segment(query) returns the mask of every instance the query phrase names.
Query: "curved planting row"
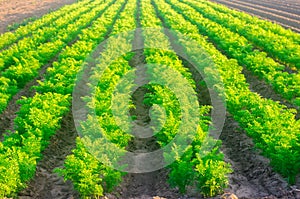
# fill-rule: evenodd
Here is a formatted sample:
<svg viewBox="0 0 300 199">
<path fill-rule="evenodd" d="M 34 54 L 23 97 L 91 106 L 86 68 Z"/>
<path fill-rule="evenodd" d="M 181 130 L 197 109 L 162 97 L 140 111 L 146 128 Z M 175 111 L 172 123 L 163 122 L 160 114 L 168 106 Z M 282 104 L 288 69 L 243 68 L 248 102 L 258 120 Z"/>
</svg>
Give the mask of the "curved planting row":
<svg viewBox="0 0 300 199">
<path fill-rule="evenodd" d="M 36 32 L 40 30 L 40 29 L 50 25 L 50 26 L 57 20 L 61 20 L 61 19 L 66 17 L 71 11 L 76 10 L 81 7 L 85 7 L 88 3 L 92 3 L 91 2 L 90 0 L 86 0 L 78 3 L 65 6 L 54 12 L 47 14 L 31 23 L 28 24 L 24 26 L 22 26 L 15 30 L 15 32 L 7 32 L 0 35 L 0 51 L 12 44 L 18 41 L 18 40 L 30 35 L 34 32 Z"/>
<path fill-rule="evenodd" d="M 28 45 L 23 46 L 19 43 L 15 48 L 13 47 L 7 50 L 11 56 L 3 52 L 2 56 L 8 60 L 10 58 L 14 60 L 14 63 L 9 63 L 7 69 L 2 72 L 2 81 L 0 85 L 0 94 L 1 98 L 0 107 L 0 113 L 4 110 L 12 96 L 17 93 L 19 89 L 23 88 L 25 84 L 37 76 L 40 68 L 52 59 L 65 47 L 73 40 L 74 40 L 81 30 L 85 28 L 103 12 L 106 8 L 105 4 L 101 1 L 95 1 L 85 8 L 84 7 L 84 12 L 80 9 L 73 12 L 69 13 L 69 19 L 60 19 L 60 23 L 65 25 L 52 28 L 57 30 L 48 36 L 47 30 L 42 30 L 41 33 L 43 40 L 51 40 L 37 47 L 38 43 L 35 43 L 36 38 L 34 36 L 29 38 Z"/>
<path fill-rule="evenodd" d="M 292 68 L 295 67 L 298 69 L 300 68 L 300 44 L 295 44 L 292 40 L 288 38 L 269 31 L 256 24 L 250 24 L 246 22 L 248 21 L 241 20 L 237 17 L 234 17 L 229 14 L 222 13 L 215 10 L 210 6 L 203 3 L 203 1 L 198 2 L 192 1 L 188 1 L 190 6 L 191 5 L 198 10 L 202 15 L 228 28 L 232 31 L 237 33 L 243 36 L 260 48 L 264 50 L 271 56 Z"/>
<path fill-rule="evenodd" d="M 260 77 L 264 78 L 269 83 L 272 85 L 275 91 L 282 95 L 282 97 L 290 101 L 300 107 L 300 74 L 296 73 L 288 74 L 287 72 L 283 72 L 284 67 L 273 60 L 272 58 L 268 57 L 266 53 L 255 50 L 254 46 L 248 40 L 236 33 L 232 32 L 225 27 L 206 18 L 200 14 L 200 9 L 195 10 L 192 5 L 194 5 L 193 1 L 185 0 L 189 5 L 173 0 L 168 0 L 176 10 L 181 13 L 191 22 L 196 25 L 201 33 L 210 37 L 211 41 L 213 42 L 228 55 L 232 58 L 238 60 L 239 64 L 245 66 L 254 73 Z"/>
<path fill-rule="evenodd" d="M 199 34 L 197 26 L 193 25 L 180 14 L 174 11 L 169 4 L 161 1 L 155 1 L 161 16 L 163 17 L 168 27 L 188 35 L 204 48 L 211 56 L 214 62 L 217 66 L 223 79 L 224 84 L 228 110 L 246 131 L 250 137 L 252 137 L 257 147 L 261 148 L 265 156 L 269 158 L 274 169 L 286 177 L 289 182 L 294 183 L 296 175 L 299 173 L 299 166 L 300 155 L 299 150 L 300 128 L 300 121 L 295 120 L 295 112 L 271 100 L 264 99 L 257 94 L 250 91 L 244 77 L 241 73 L 242 67 L 238 65 L 235 60 L 229 60 L 216 49 L 213 44 L 209 43 L 205 37 Z M 190 46 L 186 49 L 186 53 L 197 58 L 197 54 L 193 50 L 191 41 L 188 45 L 183 42 L 183 46 Z"/>
<path fill-rule="evenodd" d="M 77 139 L 77 144 L 72 155 L 67 156 L 63 169 L 58 169 L 57 172 L 64 176 L 65 179 L 72 181 L 76 190 L 78 190 L 83 198 L 91 196 L 99 197 L 103 196 L 104 192 L 110 192 L 114 187 L 120 183 L 123 173 L 112 168 L 106 165 L 113 165 L 112 159 L 104 153 L 96 157 L 90 153 L 95 144 L 97 151 L 106 151 L 107 145 L 99 132 L 102 132 L 107 139 L 121 149 L 125 148 L 132 136 L 123 131 L 116 123 L 112 114 L 111 102 L 116 84 L 131 68 L 128 62 L 134 54 L 126 53 L 131 51 L 132 47 L 133 35 L 125 33 L 121 36 L 113 37 L 123 32 L 134 30 L 136 27 L 135 21 L 136 9 L 136 1 L 128 1 L 124 9 L 119 15 L 119 17 L 113 27 L 110 37 L 105 45 L 105 49 L 97 60 L 97 65 L 93 68 L 92 75 L 89 82 L 97 81 L 96 88 L 92 88 L 92 96 L 88 98 L 89 102 L 88 104 L 91 109 L 95 110 L 96 117 L 88 115 L 87 120 L 81 123 L 82 132 L 82 137 Z M 96 136 L 92 140 L 90 136 L 94 131 Z"/>
<path fill-rule="evenodd" d="M 275 25 L 206 1 L 180 0 L 140 0 L 141 16 L 137 16 L 139 1 L 109 0 L 84 0 L 72 5 L 64 7 L 10 33 L 6 33 L 0 36 L 0 72 L 0 112 L 4 110 L 11 97 L 29 81 L 36 77 L 40 68 L 61 52 L 35 88 L 37 92 L 34 97 L 20 99 L 21 107 L 14 122 L 14 132 L 4 136 L 4 141 L 0 143 L 0 197 L 13 197 L 33 178 L 37 163 L 42 157 L 43 150 L 47 147 L 51 137 L 60 128 L 62 117 L 70 111 L 72 98 L 79 97 L 74 94 L 77 77 L 84 76 L 88 65 L 92 65 L 91 76 L 83 81 L 91 91 L 81 100 L 87 102 L 87 109 L 94 112 L 88 114 L 86 119 L 77 126 L 82 136 L 76 140 L 76 147 L 71 155 L 67 156 L 63 167 L 55 170 L 67 180 L 71 180 L 75 188 L 83 198 L 103 196 L 105 192 L 109 192 L 120 183 L 125 173 L 114 169 L 116 165 L 126 169 L 127 165 L 121 159 L 126 156 L 126 150 L 134 138 L 130 133 L 134 126 L 117 117 L 115 111 L 124 117 L 126 111 L 136 108 L 128 92 L 136 85 L 134 73 L 140 68 L 132 68 L 130 62 L 136 54 L 131 51 L 140 32 L 131 33 L 138 25 L 138 17 L 143 28 L 141 36 L 144 42 L 145 70 L 151 80 L 162 79 L 174 87 L 151 82 L 145 85 L 147 92 L 144 97 L 144 105 L 151 107 L 152 121 L 159 123 L 163 127 L 153 134 L 161 148 L 166 148 L 181 133 L 180 143 L 173 143 L 167 152 L 160 154 L 165 163 L 169 163 L 168 181 L 171 187 L 177 187 L 180 192 L 185 192 L 188 187 L 195 187 L 205 196 L 212 196 L 222 192 L 228 184 L 228 175 L 231 171 L 229 163 L 225 163 L 223 155 L 220 151 L 221 142 L 209 137 L 209 126 L 212 118 L 206 116 L 212 111 L 210 106 L 199 105 L 195 90 L 197 86 L 203 83 L 193 79 L 190 71 L 184 67 L 175 51 L 176 45 L 180 45 L 185 54 L 196 64 L 205 56 L 198 52 L 198 44 L 204 49 L 215 63 L 225 87 L 215 83 L 214 88 L 224 92 L 228 110 L 261 150 L 263 154 L 271 160 L 270 164 L 290 182 L 294 183 L 300 167 L 300 121 L 295 119 L 296 111 L 271 100 L 265 99 L 250 90 L 242 73 L 243 65 L 273 85 L 274 89 L 296 105 L 300 105 L 300 78 L 297 72 L 290 74 L 283 72 L 284 68 L 265 53 L 255 49 L 256 45 L 267 51 L 272 56 L 289 66 L 298 66 L 300 36 Z M 217 80 L 216 71 L 205 62 L 196 69 Z M 109 36 L 100 52 L 93 50 Z M 191 143 L 186 149 L 182 143 L 191 139 Z M 203 146 L 213 146 L 211 151 L 203 151 Z M 234 59 L 229 59 L 218 50 L 214 45 Z M 134 121 L 139 116 L 131 115 L 126 119 Z M 191 114 L 196 116 L 187 121 L 186 114 Z M 162 27 L 167 27 L 177 32 L 168 32 Z M 171 38 L 178 38 L 178 43 L 171 43 Z M 96 61 L 91 59 L 91 54 L 98 57 Z M 189 37 L 185 41 L 179 34 Z M 189 90 L 189 95 L 185 94 L 182 90 Z M 132 165 L 133 169 L 139 169 L 137 165 Z M 113 146 L 119 150 L 110 151 Z M 189 84 L 191 88 L 181 88 Z M 284 52 L 278 52 L 285 46 Z M 266 46 L 269 41 L 273 46 Z M 264 38 L 259 37 L 262 31 Z"/>
<path fill-rule="evenodd" d="M 112 5 L 87 29 L 81 35 L 81 39 L 77 41 L 70 47 L 62 52 L 58 62 L 53 63 L 53 68 L 49 68 L 46 75 L 45 81 L 40 83 L 37 88 L 41 93 L 37 93 L 34 97 L 21 100 L 21 108 L 15 121 L 16 131 L 10 135 L 5 137 L 4 141 L 0 145 L 1 154 L 0 157 L 0 197 L 13 196 L 16 192 L 25 187 L 27 182 L 33 177 L 35 170 L 37 161 L 41 158 L 41 153 L 48 144 L 50 138 L 60 127 L 60 123 L 62 116 L 70 110 L 70 105 L 71 95 L 76 77 L 77 73 L 79 72 L 86 57 L 100 41 L 103 41 L 104 36 L 111 26 L 118 13 L 123 3 L 118 1 Z M 106 3 L 99 7 L 104 7 L 114 3 L 111 1 Z M 93 35 L 96 30 L 97 34 Z M 69 86 L 66 89 L 65 85 Z M 52 86 L 50 90 L 49 85 Z"/>
<path fill-rule="evenodd" d="M 44 27 L 35 32 L 29 37 L 24 38 L 8 48 L 0 52 L 0 70 L 1 72 L 6 69 L 12 66 L 17 66 L 21 64 L 27 63 L 23 60 L 32 59 L 30 61 L 34 63 L 33 58 L 38 59 L 43 57 L 37 56 L 40 54 L 34 54 L 34 51 L 44 48 L 51 43 L 63 38 L 64 35 L 60 35 L 67 26 L 77 21 L 80 17 L 82 15 L 92 10 L 95 5 L 100 5 L 100 1 L 95 1 L 88 6 L 82 7 L 78 7 L 77 9 L 70 11 L 67 17 L 63 16 L 56 20 L 49 26 Z"/>
<path fill-rule="evenodd" d="M 151 107 L 155 104 L 163 106 L 165 109 L 167 118 L 162 129 L 154 135 L 161 147 L 165 147 L 173 140 L 181 125 L 189 126 L 184 131 L 194 132 L 193 143 L 183 150 L 181 145 L 174 144 L 170 153 L 163 154 L 166 162 L 175 157 L 175 161 L 169 166 L 170 170 L 168 182 L 173 187 L 178 187 L 183 194 L 188 186 L 196 186 L 201 193 L 206 196 L 212 196 L 221 192 L 227 185 L 228 181 L 227 174 L 230 172 L 229 165 L 224 162 L 223 155 L 219 150 L 219 142 L 212 151 L 207 151 L 206 156 L 202 157 L 198 153 L 202 145 L 206 144 L 204 140 L 208 135 L 208 119 L 203 116 L 209 113 L 210 107 L 200 105 L 199 113 L 200 119 L 196 133 L 193 130 L 193 121 L 189 121 L 184 124 L 182 112 L 194 113 L 188 109 L 193 109 L 197 105 L 191 106 L 188 102 L 179 104 L 177 98 L 171 89 L 160 85 L 149 85 L 148 89 L 152 92 L 147 95 L 146 101 Z M 167 36 L 164 33 L 161 22 L 157 17 L 154 9 L 151 4 L 151 0 L 145 0 L 141 2 L 142 7 L 141 24 L 143 28 L 149 27 L 154 28 L 161 29 L 161 31 L 155 30 L 155 36 L 151 30 L 146 29 L 143 33 L 145 45 L 145 49 L 144 53 L 147 65 L 147 72 L 154 79 L 158 79 L 162 76 L 173 85 L 177 85 L 176 87 L 180 88 L 179 82 L 182 82 L 178 76 L 169 74 L 164 68 L 166 65 L 181 74 L 190 83 L 193 89 L 188 97 L 196 96 L 195 90 L 196 84 L 190 73 L 183 65 L 172 48 Z M 161 65 L 158 69 L 150 64 Z M 179 155 L 182 150 L 184 152 L 182 156 Z M 159 49 L 153 48 L 153 46 L 159 47 Z M 185 92 L 189 89 L 184 88 Z M 181 112 L 180 108 L 185 110 Z M 185 137 L 191 136 L 187 134 Z"/>
<path fill-rule="evenodd" d="M 246 12 L 252 15 L 255 15 L 255 17 L 262 18 L 266 20 L 268 20 L 278 24 L 284 27 L 293 31 L 299 32 L 300 31 L 299 26 L 299 21 L 296 20 L 291 18 L 285 17 L 281 15 L 270 12 L 264 11 L 260 9 L 251 7 L 249 6 L 243 5 L 233 1 L 221 0 L 215 0 L 215 2 L 217 2 L 232 8 L 234 9 L 238 9 L 241 12 Z"/>
<path fill-rule="evenodd" d="M 128 63 L 132 56 L 131 53 L 118 58 L 112 62 L 110 61 L 121 52 L 126 52 L 131 49 L 132 35 L 128 35 L 128 38 L 119 38 L 108 40 L 105 50 L 97 62 L 101 63 L 96 66 L 92 80 L 98 81 L 96 90 L 91 100 L 90 108 L 95 109 L 97 117 L 96 120 L 91 116 L 88 117 L 87 121 L 82 123 L 83 135 L 91 134 L 91 126 L 93 132 L 101 131 L 111 142 L 124 149 L 132 137 L 121 130 L 113 118 L 111 107 L 111 103 L 114 89 L 118 81 L 130 72 L 130 67 Z M 177 157 L 176 162 L 171 165 L 170 182 L 173 186 L 178 186 L 183 193 L 187 186 L 197 183 L 198 188 L 206 195 L 213 195 L 220 192 L 228 183 L 226 175 L 230 172 L 228 165 L 223 162 L 223 157 L 218 151 L 218 146 L 208 155 L 203 159 L 198 156 L 197 153 L 207 133 L 204 129 L 209 127 L 206 120 L 201 120 L 199 126 L 196 137 L 191 147 L 186 150 L 183 158 Z M 77 146 L 72 155 L 68 156 L 65 163 L 65 168 L 57 170 L 66 178 L 70 180 L 74 183 L 75 187 L 84 197 L 92 195 L 97 196 L 103 195 L 103 189 L 110 191 L 121 179 L 122 173 L 111 169 L 103 164 L 88 152 L 83 143 L 95 143 L 98 147 L 101 142 L 105 146 L 104 140 L 100 137 L 95 140 L 90 140 L 90 137 L 84 137 L 78 140 Z M 186 70 L 171 49 L 169 42 L 163 32 L 156 33 L 155 38 L 152 33 L 147 31 L 143 33 L 145 41 L 145 54 L 147 63 L 161 64 L 166 63 L 184 75 L 190 82 L 194 84 L 190 74 Z M 153 106 L 153 102 L 161 105 L 167 108 L 167 114 L 170 118 L 162 131 L 158 133 L 157 138 L 162 147 L 167 144 L 176 131 L 176 118 L 180 120 L 178 109 L 178 104 L 175 103 L 173 94 L 158 85 L 150 85 L 149 88 L 154 92 L 146 98 Z M 128 31 L 135 28 L 133 14 L 135 2 L 130 2 L 125 9 L 116 23 L 112 32 L 112 36 L 126 30 Z M 143 27 L 154 26 L 161 28 L 160 22 L 156 17 L 150 2 L 142 1 L 142 15 L 141 23 Z M 168 52 L 152 49 L 147 49 L 147 45 L 161 46 L 161 44 L 165 44 L 165 48 L 170 50 Z M 153 70 L 150 65 L 147 70 L 151 74 L 155 74 L 153 78 L 158 78 L 162 71 Z M 182 181 L 182 173 L 188 171 L 192 174 L 184 181 Z M 202 107 L 200 111 L 202 115 L 208 112 L 208 107 Z M 104 154 L 101 160 L 104 160 L 108 164 L 112 164 Z M 173 155 L 179 152 L 175 145 L 172 152 Z M 158 99 L 164 97 L 165 103 L 161 104 Z M 94 124 L 99 122 L 101 129 Z M 115 50 L 115 45 L 121 45 L 119 48 Z M 102 68 L 107 64 L 108 68 Z"/>
<path fill-rule="evenodd" d="M 271 31 L 273 33 L 292 39 L 296 44 L 300 44 L 300 35 L 290 30 L 286 29 L 279 25 L 265 20 L 259 19 L 258 17 L 254 17 L 249 14 L 237 11 L 229 8 L 223 5 L 222 5 L 208 1 L 205 2 L 202 2 L 202 3 L 210 6 L 221 13 L 228 14 L 234 17 L 238 17 L 241 21 L 242 20 L 248 24 L 258 25 L 263 28 L 267 31 Z"/>
</svg>

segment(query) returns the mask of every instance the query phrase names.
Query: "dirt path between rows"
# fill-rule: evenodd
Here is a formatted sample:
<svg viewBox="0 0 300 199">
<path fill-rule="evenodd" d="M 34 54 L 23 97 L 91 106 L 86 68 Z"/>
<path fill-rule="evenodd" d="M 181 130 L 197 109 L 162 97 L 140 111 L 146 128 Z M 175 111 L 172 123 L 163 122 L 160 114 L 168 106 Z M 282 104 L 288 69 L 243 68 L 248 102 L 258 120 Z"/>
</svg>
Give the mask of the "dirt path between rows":
<svg viewBox="0 0 300 199">
<path fill-rule="evenodd" d="M 256 3 L 256 2 L 260 2 L 258 0 L 254 0 L 252 3 L 248 2 L 248 5 L 244 5 L 243 1 L 237 1 L 219 0 L 210 0 L 212 1 L 240 11 L 246 12 L 257 17 L 271 21 L 276 23 L 284 27 L 292 30 L 296 32 L 300 32 L 300 22 L 296 19 L 300 16 L 296 14 L 290 14 L 291 16 L 290 17 L 286 17 L 279 13 L 274 13 L 275 8 L 280 12 L 290 13 L 289 8 L 295 9 L 295 6 L 297 6 L 295 2 L 289 2 L 289 4 L 285 7 L 280 7 L 275 5 L 275 4 L 271 6 L 273 7 L 273 11 L 266 11 L 265 9 L 271 9 L 270 8 L 266 3 L 264 6 L 260 6 L 266 8 L 264 9 L 260 8 L 257 8 Z"/>
<path fill-rule="evenodd" d="M 12 25 L 14 23 L 21 23 L 24 19 L 32 17 L 39 17 L 51 11 L 56 10 L 63 6 L 63 5 L 70 4 L 71 4 L 77 1 L 75 0 L 22 0 L 24 1 L 16 0 L 0 0 L 0 33 L 7 31 L 7 27 L 8 25 Z"/>
</svg>

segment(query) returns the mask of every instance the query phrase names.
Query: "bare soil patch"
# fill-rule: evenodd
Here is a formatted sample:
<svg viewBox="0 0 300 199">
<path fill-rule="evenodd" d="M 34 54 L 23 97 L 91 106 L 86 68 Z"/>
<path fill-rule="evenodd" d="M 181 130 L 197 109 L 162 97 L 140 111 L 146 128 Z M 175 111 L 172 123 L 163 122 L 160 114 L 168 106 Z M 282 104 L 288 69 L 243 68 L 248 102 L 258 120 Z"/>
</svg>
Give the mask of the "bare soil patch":
<svg viewBox="0 0 300 199">
<path fill-rule="evenodd" d="M 76 2 L 76 0 L 58 0 L 60 1 L 54 0 L 26 0 L 22 1 L 18 0 L 1 0 L 0 3 L 0 33 L 7 31 L 7 27 L 8 25 L 12 25 L 14 23 L 21 23 L 24 19 L 32 17 L 39 17 L 51 11 L 56 10 L 63 6 L 63 5 L 70 4 Z"/>
</svg>

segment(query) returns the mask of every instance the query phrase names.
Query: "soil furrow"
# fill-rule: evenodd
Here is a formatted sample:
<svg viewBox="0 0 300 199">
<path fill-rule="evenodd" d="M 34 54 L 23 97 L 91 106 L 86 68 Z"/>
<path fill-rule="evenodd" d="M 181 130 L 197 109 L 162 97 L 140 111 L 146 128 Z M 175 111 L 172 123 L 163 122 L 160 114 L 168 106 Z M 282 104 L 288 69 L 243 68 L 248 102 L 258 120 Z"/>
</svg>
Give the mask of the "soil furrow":
<svg viewBox="0 0 300 199">
<path fill-rule="evenodd" d="M 62 177 L 53 172 L 53 169 L 63 167 L 66 156 L 68 156 L 75 147 L 76 145 L 76 138 L 78 135 L 75 126 L 72 111 L 70 111 L 63 118 L 61 124 L 61 128 L 57 132 L 51 139 L 47 148 L 44 150 L 42 159 L 38 162 L 36 172 L 34 177 L 29 183 L 28 187 L 19 194 L 20 199 L 41 199 L 39 198 L 48 199 L 75 199 L 73 198 L 79 199 L 80 197 L 78 192 L 74 190 L 72 182 L 68 181 L 65 182 Z M 104 48 L 97 48 L 91 55 L 92 58 L 97 58 Z M 112 30 L 112 24 L 108 29 L 105 38 L 108 38 Z M 85 71 L 84 75 L 89 75 L 91 71 L 92 67 L 88 67 L 89 71 Z M 124 3 L 116 16 L 124 9 L 125 5 Z M 112 23 L 114 25 L 117 18 L 117 16 Z M 72 110 L 72 107 L 69 108 Z"/>
<path fill-rule="evenodd" d="M 229 177 L 230 181 L 227 191 L 235 193 L 240 198 L 252 199 L 253 198 L 257 199 L 260 198 L 269 199 L 284 198 L 297 199 L 297 192 L 292 190 L 284 179 L 280 175 L 273 171 L 269 164 L 269 160 L 266 158 L 260 155 L 260 150 L 256 149 L 251 138 L 248 137 L 244 131 L 240 128 L 238 123 L 233 119 L 232 115 L 228 113 L 227 115 L 225 124 L 220 137 L 222 141 L 222 145 L 221 149 L 225 155 L 225 160 L 231 164 L 234 171 Z"/>
<path fill-rule="evenodd" d="M 17 94 L 14 95 L 8 104 L 6 108 L 0 116 L 0 140 L 3 140 L 3 135 L 7 133 L 8 131 L 13 132 L 14 130 L 14 120 L 16 117 L 21 105 L 16 102 L 24 97 L 32 97 L 34 96 L 36 92 L 33 88 L 33 86 L 37 86 L 39 85 L 37 81 L 39 80 L 43 80 L 44 75 L 49 67 L 52 67 L 53 62 L 57 61 L 59 53 L 56 56 L 39 70 L 39 72 L 38 76 L 26 84 L 23 88 L 19 90 Z"/>
<path fill-rule="evenodd" d="M 286 16 L 282 15 L 286 12 L 283 12 L 279 14 L 272 13 L 268 11 L 263 10 L 268 8 L 264 8 L 261 6 L 259 7 L 254 5 L 248 4 L 241 2 L 235 1 L 219 0 L 215 0 L 221 3 L 226 3 L 239 8 L 243 8 L 248 10 L 252 10 L 255 14 L 255 12 L 267 15 L 270 15 L 279 20 L 283 20 L 287 21 L 292 24 L 296 27 L 299 28 L 299 26 L 300 22 L 296 19 L 293 18 L 295 17 L 299 17 L 296 15 L 284 17 Z M 274 10 L 273 11 L 274 13 Z"/>
<path fill-rule="evenodd" d="M 268 6 L 261 6 L 257 4 L 254 4 L 243 1 L 235 0 L 234 1 L 230 1 L 250 8 L 251 8 L 266 12 L 267 13 L 272 13 L 272 14 L 288 18 L 289 19 L 291 19 L 291 21 L 295 20 L 296 22 L 299 21 L 300 17 L 298 14 L 293 14 L 289 12 L 287 12 L 283 10 L 279 10 L 275 8 L 271 8 Z"/>
<path fill-rule="evenodd" d="M 29 199 L 27 198 L 35 199 L 54 199 L 64 199 L 79 198 L 79 194 L 74 190 L 73 185 L 70 181 L 64 182 L 63 178 L 59 176 L 55 173 L 53 173 L 53 169 L 57 168 L 62 166 L 67 155 L 71 154 L 71 150 L 75 147 L 76 143 L 75 142 L 77 135 L 74 123 L 72 112 L 70 112 L 62 118 L 61 129 L 51 138 L 50 143 L 43 153 L 42 160 L 38 163 L 35 176 L 26 189 L 19 193 L 19 199 Z"/>
<path fill-rule="evenodd" d="M 229 186 L 225 191 L 236 194 L 240 198 L 255 199 L 262 198 L 266 199 L 285 198 L 296 199 L 298 196 L 296 191 L 289 187 L 286 181 L 278 174 L 272 170 L 268 159 L 260 155 L 260 151 L 256 149 L 251 138 L 247 136 L 245 131 L 241 129 L 230 113 L 227 113 L 225 123 L 222 131 L 220 137 L 222 141 L 222 145 L 221 149 L 225 156 L 225 161 L 230 163 L 234 171 L 229 177 Z M 197 79 L 197 74 L 194 74 L 194 70 L 183 60 L 184 65 L 189 68 L 193 75 L 193 79 Z M 210 100 L 208 100 L 209 94 L 206 94 L 206 98 L 200 99 L 202 103 L 210 103 Z M 175 42 L 172 42 L 176 49 L 180 49 Z M 170 41 L 176 41 L 171 35 Z"/>
<path fill-rule="evenodd" d="M 133 134 L 135 136 L 127 148 L 127 150 L 133 153 L 145 153 L 157 150 L 159 146 L 156 142 L 155 137 L 149 135 L 153 133 L 149 126 L 151 119 L 149 116 L 149 111 L 151 107 L 148 106 L 143 103 L 145 94 L 149 91 L 143 86 L 149 83 L 146 73 L 147 70 L 145 64 L 144 48 L 142 32 L 140 21 L 141 11 L 140 0 L 138 0 L 137 3 L 136 22 L 137 28 L 135 32 L 135 37 L 132 45 L 135 50 L 135 55 L 129 63 L 132 67 L 136 69 L 136 74 L 135 83 L 138 87 L 131 96 L 136 108 L 130 110 L 130 114 L 136 116 L 136 119 L 133 124 Z M 167 169 L 161 169 L 156 171 L 145 173 L 135 173 L 128 173 L 123 179 L 122 183 L 116 190 L 119 196 L 112 194 L 106 195 L 110 198 L 150 199 L 157 195 L 168 196 L 168 191 L 170 196 L 174 195 L 171 190 L 170 192 L 166 183 L 167 173 Z M 136 167 L 142 163 L 136 162 Z M 148 136 L 142 137 L 147 132 Z"/>
<path fill-rule="evenodd" d="M 271 3 L 271 4 L 273 3 L 277 5 L 291 6 L 300 7 L 299 1 L 295 0 L 296 1 L 287 0 L 289 1 L 281 0 L 283 1 L 279 0 L 262 0 L 262 2 Z"/>
<path fill-rule="evenodd" d="M 266 8 L 276 9 L 277 10 L 286 12 L 294 14 L 299 16 L 300 14 L 300 10 L 299 12 L 300 7 L 293 6 L 293 7 L 285 5 L 279 4 L 274 3 L 276 2 L 269 3 L 271 2 L 260 1 L 256 1 L 256 2 L 252 0 L 246 0 L 243 2 L 247 2 L 247 3 L 259 5 Z"/>
<path fill-rule="evenodd" d="M 299 107 L 296 106 L 286 100 L 273 90 L 272 86 L 268 84 L 257 76 L 253 75 L 253 73 L 244 67 L 243 69 L 243 73 L 249 86 L 250 90 L 257 93 L 264 98 L 274 100 L 272 101 L 277 101 L 281 104 L 285 105 L 288 108 L 296 109 L 297 110 L 296 119 L 300 119 L 300 112 Z"/>
<path fill-rule="evenodd" d="M 252 8 L 251 8 L 237 4 L 228 1 L 220 0 L 213 0 L 213 1 L 227 6 L 241 11 L 244 12 L 257 16 L 263 19 L 267 19 L 271 21 L 275 22 L 281 25 L 286 28 L 289 28 L 297 32 L 300 32 L 300 22 L 295 20 L 291 19 L 267 12 Z"/>
</svg>

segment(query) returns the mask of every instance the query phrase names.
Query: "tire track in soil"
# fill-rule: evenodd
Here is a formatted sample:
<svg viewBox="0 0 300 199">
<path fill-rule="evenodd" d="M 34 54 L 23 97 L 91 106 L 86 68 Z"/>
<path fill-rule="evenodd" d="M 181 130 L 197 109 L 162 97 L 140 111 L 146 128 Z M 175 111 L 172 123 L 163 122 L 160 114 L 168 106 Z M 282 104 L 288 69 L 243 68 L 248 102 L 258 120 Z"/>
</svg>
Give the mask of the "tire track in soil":
<svg viewBox="0 0 300 199">
<path fill-rule="evenodd" d="M 251 138 L 247 136 L 245 131 L 241 129 L 237 121 L 235 121 L 230 113 L 227 113 L 224 126 L 219 139 L 222 141 L 221 151 L 224 153 L 225 161 L 231 164 L 234 171 L 233 173 L 229 175 L 229 187 L 224 191 L 236 194 L 238 198 L 253 199 L 274 199 L 278 198 L 295 199 L 300 198 L 300 193 L 297 189 L 297 187 L 289 187 L 288 183 L 278 174 L 272 170 L 268 159 L 260 155 L 260 151 L 256 149 Z M 193 76 L 193 79 L 197 82 L 202 80 L 201 75 L 196 73 L 193 65 L 184 60 L 179 55 L 179 57 L 183 62 L 185 66 L 189 69 Z M 176 43 L 176 38 L 170 34 L 166 34 L 170 39 L 173 49 L 178 49 L 180 53 L 184 53 L 183 48 Z M 204 91 L 205 95 L 200 96 L 200 104 L 206 104 L 211 105 L 210 99 L 208 91 Z M 159 17 L 162 21 L 165 27 L 165 23 L 163 19 Z M 203 88 L 197 88 L 197 93 L 200 89 L 204 89 Z M 256 81 L 257 79 L 252 80 Z M 273 92 L 269 91 L 273 94 Z"/>
</svg>

